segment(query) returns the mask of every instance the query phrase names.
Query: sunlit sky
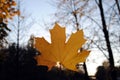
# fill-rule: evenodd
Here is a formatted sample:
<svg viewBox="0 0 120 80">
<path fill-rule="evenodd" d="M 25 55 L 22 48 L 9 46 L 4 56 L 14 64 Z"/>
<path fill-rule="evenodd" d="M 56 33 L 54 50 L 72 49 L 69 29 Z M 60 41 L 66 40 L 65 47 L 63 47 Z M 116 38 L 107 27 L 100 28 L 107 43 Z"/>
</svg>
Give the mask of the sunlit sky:
<svg viewBox="0 0 120 80">
<path fill-rule="evenodd" d="M 49 23 L 51 21 L 51 17 L 54 12 L 56 11 L 55 7 L 54 7 L 50 4 L 50 0 L 24 0 L 23 3 L 25 11 L 29 14 L 31 14 L 30 18 L 31 17 L 32 17 L 37 21 L 31 26 L 30 27 L 28 31 L 27 36 L 33 35 L 36 36 L 41 36 L 39 37 L 43 36 L 47 38 L 48 39 L 50 38 L 49 33 L 48 29 L 47 31 L 46 28 L 47 27 L 43 27 L 43 23 Z M 87 66 L 89 74 L 94 74 L 96 72 L 96 68 L 98 65 L 102 65 L 102 63 L 105 59 L 106 61 L 106 59 L 103 55 L 102 53 L 95 49 L 91 52 L 91 53 L 89 57 L 88 58 Z M 95 60 L 93 59 L 94 57 L 95 59 Z M 102 55 L 97 55 L 100 54 Z M 101 57 L 103 58 L 100 58 Z"/>
</svg>

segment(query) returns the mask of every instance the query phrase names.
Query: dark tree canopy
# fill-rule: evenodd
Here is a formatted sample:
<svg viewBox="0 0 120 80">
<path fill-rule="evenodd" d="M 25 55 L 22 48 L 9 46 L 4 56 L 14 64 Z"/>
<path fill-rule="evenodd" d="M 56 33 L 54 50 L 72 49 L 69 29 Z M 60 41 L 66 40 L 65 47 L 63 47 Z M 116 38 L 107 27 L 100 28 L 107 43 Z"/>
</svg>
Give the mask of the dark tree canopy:
<svg viewBox="0 0 120 80">
<path fill-rule="evenodd" d="M 85 80 L 84 78 L 84 76 L 85 78 L 84 73 L 81 73 L 68 70 L 60 70 L 57 68 L 53 68 L 52 70 L 48 71 L 48 67 L 46 66 L 38 66 L 36 61 L 34 57 L 37 55 L 41 55 L 40 54 L 37 50 L 33 48 L 28 46 L 26 47 L 19 47 L 19 55 L 17 52 L 17 44 L 12 44 L 7 48 L 0 49 L 0 80 L 54 80 L 52 79 L 59 80 L 69 80 L 73 79 L 77 80 L 81 79 L 79 80 Z"/>
</svg>

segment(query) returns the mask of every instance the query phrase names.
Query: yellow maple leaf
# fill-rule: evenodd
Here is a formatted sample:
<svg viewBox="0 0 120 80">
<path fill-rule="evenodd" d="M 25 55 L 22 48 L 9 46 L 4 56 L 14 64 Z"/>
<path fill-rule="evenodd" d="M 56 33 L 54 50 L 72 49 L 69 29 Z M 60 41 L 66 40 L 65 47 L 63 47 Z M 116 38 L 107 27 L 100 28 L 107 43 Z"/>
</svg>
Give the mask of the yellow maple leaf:
<svg viewBox="0 0 120 80">
<path fill-rule="evenodd" d="M 76 70 L 76 64 L 81 63 L 79 62 L 84 62 L 89 54 L 90 51 L 84 50 L 80 52 L 79 51 L 82 46 L 85 42 L 86 41 L 83 36 L 83 30 L 80 30 L 75 33 L 72 33 L 68 41 L 66 41 L 66 39 L 65 28 L 60 27 L 58 24 L 55 24 L 54 28 L 50 30 L 51 38 L 51 43 L 47 42 L 43 37 L 41 38 L 36 37 L 35 40 L 35 48 L 42 53 L 40 54 L 42 55 L 36 56 L 36 59 L 38 63 L 38 65 L 44 65 L 48 66 L 49 70 L 50 69 L 58 62 L 66 68 L 70 69 L 71 70 Z"/>
</svg>

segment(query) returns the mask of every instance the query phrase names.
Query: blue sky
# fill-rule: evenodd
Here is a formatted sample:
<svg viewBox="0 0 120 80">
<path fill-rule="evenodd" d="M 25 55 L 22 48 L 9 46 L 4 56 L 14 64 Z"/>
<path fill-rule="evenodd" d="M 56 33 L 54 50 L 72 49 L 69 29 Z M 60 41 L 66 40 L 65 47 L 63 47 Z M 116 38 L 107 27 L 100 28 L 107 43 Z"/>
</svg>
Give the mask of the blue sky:
<svg viewBox="0 0 120 80">
<path fill-rule="evenodd" d="M 24 3 L 26 11 L 29 11 L 27 12 L 32 13 L 32 16 L 36 17 L 34 18 L 45 19 L 49 19 L 46 17 L 50 17 L 55 11 L 55 8 L 51 5 L 50 4 L 50 0 L 25 0 Z"/>
<path fill-rule="evenodd" d="M 47 27 L 43 25 L 46 23 L 49 23 L 51 20 L 51 16 L 53 16 L 53 14 L 56 10 L 55 7 L 54 7 L 50 4 L 50 0 L 25 0 L 23 3 L 23 4 L 25 7 L 26 12 L 28 12 L 28 14 L 31 14 L 31 18 L 32 17 L 36 20 L 34 25 L 32 26 L 31 27 L 29 30 L 28 36 L 32 34 L 36 36 L 43 36 L 47 38 L 49 36 L 49 32 L 47 32 L 46 28 Z"/>
<path fill-rule="evenodd" d="M 25 33 L 21 33 L 23 34 L 21 39 L 20 42 L 21 44 L 26 43 L 27 43 L 28 40 L 31 35 L 38 36 L 42 37 L 43 36 L 47 38 L 48 36 L 49 38 L 49 33 L 47 28 L 46 30 L 46 26 L 44 26 L 45 23 L 49 23 L 49 22 L 51 19 L 51 17 L 55 11 L 55 7 L 54 7 L 50 4 L 50 0 L 19 0 L 21 1 L 20 4 L 21 2 L 20 8 L 21 6 L 21 15 L 22 15 L 27 18 L 30 19 L 24 22 L 27 24 L 29 24 L 31 20 L 31 19 L 28 18 L 30 18 L 34 19 L 34 24 L 29 26 L 28 26 L 25 32 L 25 29 L 24 32 Z M 8 36 L 10 42 L 16 42 L 16 36 L 17 32 L 15 27 L 14 26 L 10 26 L 12 30 L 13 29 L 14 29 L 11 33 L 10 31 L 9 38 Z M 21 26 L 21 28 L 26 28 L 26 27 L 23 27 L 27 25 L 25 25 L 23 26 Z M 10 22 L 14 23 L 15 20 Z M 17 3 L 18 0 L 16 0 Z M 21 30 L 22 31 L 24 29 Z M 23 36 L 24 34 L 24 38 Z M 23 41 L 22 39 L 23 37 Z"/>
</svg>

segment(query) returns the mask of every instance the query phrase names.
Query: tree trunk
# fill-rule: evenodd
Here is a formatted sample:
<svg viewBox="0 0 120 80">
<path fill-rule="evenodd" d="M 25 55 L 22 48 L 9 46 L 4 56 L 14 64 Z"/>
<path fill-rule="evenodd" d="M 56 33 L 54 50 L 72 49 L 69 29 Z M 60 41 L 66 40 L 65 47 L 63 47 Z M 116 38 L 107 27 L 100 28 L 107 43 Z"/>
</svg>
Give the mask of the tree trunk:
<svg viewBox="0 0 120 80">
<path fill-rule="evenodd" d="M 108 49 L 109 56 L 110 66 L 113 67 L 114 67 L 114 63 L 113 54 L 111 47 L 110 41 L 109 38 L 109 34 L 107 28 L 105 19 L 104 14 L 103 5 L 102 4 L 102 0 L 99 0 L 99 10 L 100 8 L 101 19 L 103 27 L 103 32 L 105 37 L 106 45 Z"/>
<path fill-rule="evenodd" d="M 103 31 L 106 43 L 107 49 L 108 49 L 109 57 L 110 66 L 111 70 L 111 74 L 115 73 L 114 66 L 115 68 L 114 63 L 113 52 L 112 51 L 110 42 L 109 37 L 109 32 L 108 32 L 106 23 L 104 13 L 102 2 L 102 0 L 99 0 L 99 4 L 98 4 L 100 11 L 101 19 L 103 27 Z M 112 75 L 111 76 L 112 80 L 116 80 L 116 74 Z"/>
<path fill-rule="evenodd" d="M 118 10 L 120 16 L 120 8 L 119 1 L 117 0 L 115 0 Z"/>
<path fill-rule="evenodd" d="M 90 80 L 88 74 L 86 64 L 84 61 L 83 68 L 84 66 L 85 76 L 85 80 Z"/>
</svg>

